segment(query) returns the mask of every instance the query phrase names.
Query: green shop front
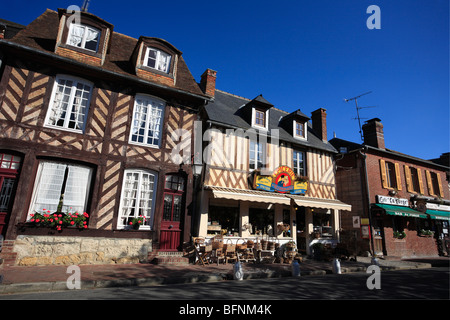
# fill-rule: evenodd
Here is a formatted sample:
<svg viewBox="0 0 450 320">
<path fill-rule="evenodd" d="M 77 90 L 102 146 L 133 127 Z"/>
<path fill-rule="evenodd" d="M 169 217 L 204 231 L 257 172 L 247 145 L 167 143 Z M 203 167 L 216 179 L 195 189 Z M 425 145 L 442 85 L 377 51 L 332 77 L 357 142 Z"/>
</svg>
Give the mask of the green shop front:
<svg viewBox="0 0 450 320">
<path fill-rule="evenodd" d="M 391 256 L 403 258 L 412 257 L 424 257 L 448 255 L 450 208 L 441 206 L 436 207 L 442 210 L 432 209 L 427 208 L 433 204 L 418 205 L 416 201 L 408 201 L 408 199 L 395 199 L 388 197 L 377 197 L 377 203 L 371 205 L 372 235 L 372 243 L 376 256 Z"/>
</svg>

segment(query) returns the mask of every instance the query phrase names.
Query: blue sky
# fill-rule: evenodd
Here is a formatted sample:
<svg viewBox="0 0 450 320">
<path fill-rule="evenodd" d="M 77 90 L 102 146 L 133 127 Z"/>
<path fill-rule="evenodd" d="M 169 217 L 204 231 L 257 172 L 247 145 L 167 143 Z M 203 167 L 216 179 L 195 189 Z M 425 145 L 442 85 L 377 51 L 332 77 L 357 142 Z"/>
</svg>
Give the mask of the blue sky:
<svg viewBox="0 0 450 320">
<path fill-rule="evenodd" d="M 91 0 L 88 11 L 115 25 L 115 31 L 137 38 L 141 35 L 164 38 L 180 50 L 197 82 L 206 67 L 218 71 L 217 85 L 218 89 L 251 99 L 261 94 L 276 107 L 288 111 L 300 109 L 308 115 L 319 107 L 327 108 L 329 140 L 335 134 L 339 138 L 361 143 L 354 101 L 346 103 L 344 99 L 373 91 L 357 100 L 360 107 L 373 107 L 359 110 L 363 121 L 376 117 L 382 120 L 387 148 L 425 159 L 437 158 L 442 153 L 450 151 L 449 109 L 449 0 L 443 0 L 314 0 L 286 0 L 272 1 L 260 0 L 134 1 L 109 1 Z M 22 1 L 9 1 L 0 14 L 1 18 L 26 25 L 47 9 L 66 8 L 70 5 L 82 5 L 83 0 L 60 0 Z M 380 7 L 381 29 L 367 29 L 366 22 L 371 15 L 365 12 L 371 4 Z"/>
</svg>

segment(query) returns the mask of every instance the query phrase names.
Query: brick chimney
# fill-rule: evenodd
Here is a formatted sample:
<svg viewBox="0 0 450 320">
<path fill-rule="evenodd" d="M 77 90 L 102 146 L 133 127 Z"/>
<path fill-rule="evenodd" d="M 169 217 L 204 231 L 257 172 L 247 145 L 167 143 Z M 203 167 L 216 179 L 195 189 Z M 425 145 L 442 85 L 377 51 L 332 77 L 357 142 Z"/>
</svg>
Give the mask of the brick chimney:
<svg viewBox="0 0 450 320">
<path fill-rule="evenodd" d="M 312 123 L 312 127 L 313 129 L 319 137 L 320 138 L 325 142 L 327 141 L 327 132 L 326 115 L 327 117 L 326 109 L 320 108 L 312 112 L 312 118 L 311 116 Z"/>
<path fill-rule="evenodd" d="M 372 118 L 374 119 L 367 120 L 362 127 L 364 142 L 364 144 L 377 148 L 381 149 L 385 149 L 384 135 L 383 126 L 380 119 L 376 118 Z"/>
<path fill-rule="evenodd" d="M 202 74 L 201 78 L 200 87 L 205 94 L 209 96 L 214 97 L 215 94 L 216 78 L 217 71 L 211 70 L 212 69 L 208 69 Z"/>
</svg>

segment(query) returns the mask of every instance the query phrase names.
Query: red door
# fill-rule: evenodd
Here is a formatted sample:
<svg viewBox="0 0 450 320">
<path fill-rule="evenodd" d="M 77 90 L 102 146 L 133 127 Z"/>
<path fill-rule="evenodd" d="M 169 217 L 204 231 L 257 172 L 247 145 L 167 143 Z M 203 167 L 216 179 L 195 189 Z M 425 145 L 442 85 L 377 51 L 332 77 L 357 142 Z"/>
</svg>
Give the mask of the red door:
<svg viewBox="0 0 450 320">
<path fill-rule="evenodd" d="M 182 233 L 182 222 L 184 210 L 183 211 L 184 205 L 183 197 L 184 189 L 184 178 L 176 175 L 167 175 L 165 181 L 164 203 L 160 237 L 160 250 L 167 251 L 177 251 L 181 249 Z"/>
<path fill-rule="evenodd" d="M 12 205 L 14 199 L 14 195 L 15 185 L 18 174 L 21 159 L 20 157 L 8 154 L 0 153 L 0 235 L 6 236 L 6 229 L 11 211 Z"/>
</svg>

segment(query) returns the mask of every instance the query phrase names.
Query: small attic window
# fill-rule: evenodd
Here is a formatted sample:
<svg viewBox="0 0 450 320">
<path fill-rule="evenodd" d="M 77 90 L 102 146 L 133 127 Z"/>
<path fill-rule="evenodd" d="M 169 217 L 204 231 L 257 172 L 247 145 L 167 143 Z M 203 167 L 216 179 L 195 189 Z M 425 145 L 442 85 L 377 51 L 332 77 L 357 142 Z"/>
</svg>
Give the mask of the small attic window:
<svg viewBox="0 0 450 320">
<path fill-rule="evenodd" d="M 166 73 L 169 73 L 171 60 L 171 55 L 161 50 L 155 48 L 149 47 L 148 47 L 146 51 L 144 62 L 147 67 Z"/>
<path fill-rule="evenodd" d="M 253 127 L 264 130 L 268 130 L 268 123 L 269 109 L 265 110 L 259 108 L 253 107 L 252 110 L 252 127 Z"/>
<path fill-rule="evenodd" d="M 99 43 L 101 32 L 100 30 L 86 25 L 81 25 L 73 23 L 70 26 L 69 33 L 67 39 L 67 44 L 73 46 L 92 51 L 96 52 L 98 51 Z"/>
<path fill-rule="evenodd" d="M 305 122 L 294 120 L 293 121 L 293 134 L 294 138 L 305 139 L 307 138 L 307 123 Z"/>
</svg>

